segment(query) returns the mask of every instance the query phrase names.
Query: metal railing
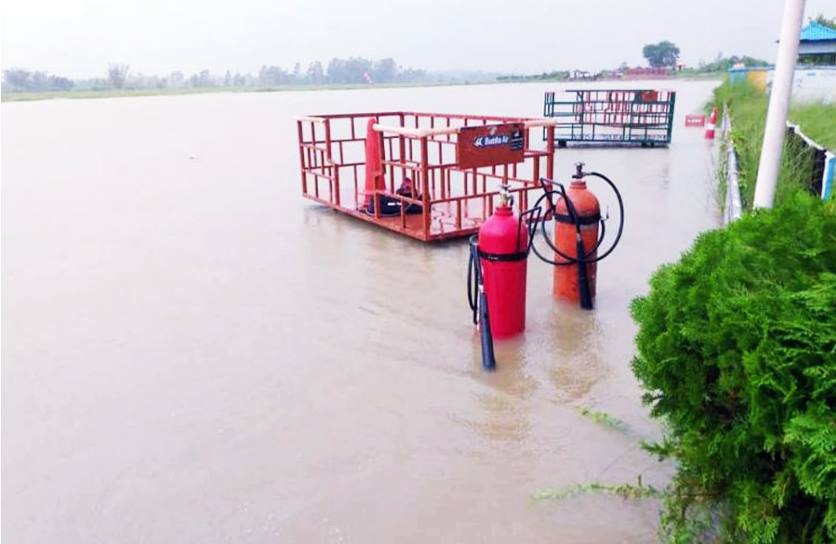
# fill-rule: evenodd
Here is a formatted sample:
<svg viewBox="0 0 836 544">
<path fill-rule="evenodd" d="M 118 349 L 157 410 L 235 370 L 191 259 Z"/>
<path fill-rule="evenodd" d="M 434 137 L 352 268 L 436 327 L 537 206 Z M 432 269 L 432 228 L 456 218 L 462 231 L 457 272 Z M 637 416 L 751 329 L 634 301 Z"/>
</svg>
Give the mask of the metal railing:
<svg viewBox="0 0 836 544">
<path fill-rule="evenodd" d="M 483 221 L 492 214 L 501 185 L 508 184 L 520 210 L 528 209 L 529 193 L 540 189 L 539 178 L 554 176 L 554 141 L 551 137 L 542 148 L 534 148 L 531 130 L 542 128 L 550 134 L 554 131 L 555 120 L 397 111 L 386 112 L 304 116 L 296 118 L 299 144 L 302 193 L 304 197 L 348 214 L 420 240 L 428 241 L 465 236 L 476 232 Z M 523 122 L 524 132 L 523 162 L 464 169 L 459 168 L 456 153 L 459 130 L 464 127 Z M 381 137 L 384 188 L 367 191 L 365 187 L 365 154 L 366 130 L 369 119 L 375 119 L 372 129 Z M 381 197 L 400 202 L 400 215 L 392 217 L 381 214 Z M 402 186 L 407 177 L 412 183 L 414 197 L 398 193 L 398 185 Z M 377 203 L 371 212 L 364 204 L 369 196 Z M 408 214 L 409 205 L 421 206 L 420 214 Z"/>
<path fill-rule="evenodd" d="M 737 219 L 742 215 L 742 203 L 738 178 L 738 170 L 737 157 L 731 137 L 731 124 L 730 113 L 728 107 L 724 105 L 723 121 L 721 127 L 721 136 L 722 142 L 721 153 L 725 154 L 725 162 L 726 190 L 724 204 L 724 224 L 728 224 Z"/>
<path fill-rule="evenodd" d="M 742 201 L 738 179 L 738 167 L 737 156 L 731 136 L 732 128 L 731 115 L 728 106 L 724 105 L 724 112 L 721 127 L 721 152 L 725 161 L 726 194 L 724 200 L 724 224 L 728 224 L 742 215 Z M 809 182 L 809 190 L 824 200 L 830 198 L 833 191 L 833 186 L 836 175 L 836 154 L 805 135 L 797 125 L 786 122 L 788 136 L 797 137 L 809 148 L 813 151 L 813 168 L 812 177 Z"/>
<path fill-rule="evenodd" d="M 561 147 L 570 142 L 585 144 L 634 145 L 665 145 L 670 144 L 676 93 L 672 91 L 645 89 L 590 89 L 586 90 L 567 90 L 559 95 L 554 92 L 545 92 L 543 113 L 545 117 L 554 118 L 557 122 L 554 137 Z"/>
</svg>

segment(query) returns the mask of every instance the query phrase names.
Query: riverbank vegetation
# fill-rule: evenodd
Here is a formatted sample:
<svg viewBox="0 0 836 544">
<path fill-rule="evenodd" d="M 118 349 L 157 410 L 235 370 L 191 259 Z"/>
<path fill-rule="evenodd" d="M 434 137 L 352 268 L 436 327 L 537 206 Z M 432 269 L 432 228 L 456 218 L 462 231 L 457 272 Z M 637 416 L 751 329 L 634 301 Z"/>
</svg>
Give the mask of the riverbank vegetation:
<svg viewBox="0 0 836 544">
<path fill-rule="evenodd" d="M 715 90 L 711 105 L 716 105 L 721 113 L 726 105 L 732 122 L 731 140 L 734 144 L 737 156 L 741 198 L 744 209 L 750 209 L 752 204 L 768 103 L 768 96 L 745 79 L 732 85 L 728 80 Z M 810 187 L 813 174 L 813 151 L 797 140 L 788 138 L 785 142 L 776 194 L 776 204 L 779 205 L 798 188 Z M 836 124 L 832 123 L 836 116 L 836 105 L 818 102 L 794 104 L 790 112 L 790 121 L 798 125 L 806 135 L 821 144 L 832 149 L 836 141 Z"/>
<path fill-rule="evenodd" d="M 537 501 L 548 500 L 558 501 L 585 494 L 602 494 L 615 495 L 627 499 L 662 498 L 663 492 L 651 485 L 643 484 L 640 476 L 635 484 L 626 483 L 620 484 L 610 484 L 599 482 L 589 482 L 558 489 L 545 489 L 534 494 L 532 498 Z"/>
<path fill-rule="evenodd" d="M 322 84 L 320 85 L 284 85 L 265 87 L 226 87 L 159 89 L 115 89 L 27 92 L 7 93 L 2 95 L 2 102 L 33 101 L 55 99 L 83 99 L 154 96 L 170 96 L 218 93 L 248 93 L 281 92 L 320 90 L 347 90 L 369 88 L 367 84 Z M 375 88 L 393 88 L 445 86 L 467 85 L 471 82 L 453 83 L 427 83 L 395 83 L 375 85 Z"/>
<path fill-rule="evenodd" d="M 257 74 L 226 71 L 222 74 L 213 73 L 206 69 L 190 75 L 177 71 L 162 76 L 132 72 L 128 64 L 111 63 L 103 73 L 103 78 L 71 79 L 39 71 L 11 68 L 3 71 L 2 97 L 4 101 L 45 99 L 50 98 L 81 98 L 222 92 L 299 90 L 317 88 L 354 88 L 358 87 L 453 84 L 496 81 L 496 74 L 477 71 L 431 71 L 400 66 L 393 58 L 373 60 L 360 57 L 332 58 L 326 65 L 316 60 L 304 68 L 298 63 L 291 69 L 270 65 L 263 65 Z"/>
<path fill-rule="evenodd" d="M 727 227 L 703 234 L 677 263 L 662 267 L 652 278 L 650 294 L 633 301 L 632 312 L 640 327 L 633 369 L 646 391 L 644 397 L 654 416 L 665 419 L 665 440 L 650 449 L 677 462 L 678 471 L 666 493 L 663 527 L 672 542 L 708 541 L 773 543 L 830 542 L 836 538 L 836 275 L 836 202 L 825 202 L 797 187 L 786 190 L 784 201 L 772 209 L 748 213 Z"/>
<path fill-rule="evenodd" d="M 632 313 L 639 326 L 633 368 L 645 391 L 644 398 L 654 415 L 666 422 L 664 439 L 646 448 L 676 463 L 677 473 L 664 493 L 663 531 L 670 542 L 747 542 L 773 544 L 836 542 L 836 201 L 823 202 L 810 188 L 812 153 L 796 139 L 786 140 L 774 209 L 750 211 L 724 228 L 702 234 L 678 262 L 661 267 L 652 277 L 648 294 L 633 301 Z M 767 106 L 767 96 L 747 82 L 733 85 L 727 82 L 715 91 L 714 104 L 729 106 L 744 206 L 751 208 Z M 833 105 L 803 104 L 792 107 L 791 119 L 810 137 L 828 146 L 833 140 Z"/>
<path fill-rule="evenodd" d="M 190 75 L 177 70 L 166 75 L 150 75 L 132 71 L 128 64 L 110 63 L 100 77 L 73 79 L 41 71 L 13 68 L 3 70 L 2 101 L 19 101 L 61 98 L 100 98 L 190 94 L 212 92 L 269 92 L 293 90 L 337 89 L 402 86 L 451 85 L 498 82 L 529 82 L 583 80 L 606 80 L 657 77 L 712 78 L 719 77 L 727 66 L 738 61 L 753 65 L 763 62 L 747 57 L 719 57 L 710 63 L 700 62 L 695 68 L 676 65 L 679 49 L 668 41 L 648 46 L 650 68 L 630 67 L 624 61 L 619 67 L 595 72 L 580 70 L 553 70 L 535 74 L 504 74 L 474 70 L 434 71 L 404 67 L 391 58 L 373 60 L 360 57 L 333 58 L 326 65 L 316 60 L 305 67 L 297 63 L 290 69 L 272 65 L 263 65 L 257 74 L 226 71 L 223 75 L 205 69 Z"/>
<path fill-rule="evenodd" d="M 712 104 L 722 111 L 723 104 L 728 104 L 732 113 L 732 118 L 747 125 L 764 125 L 768 103 L 768 97 L 766 93 L 758 89 L 747 80 L 732 84 L 727 80 L 722 85 L 715 89 Z M 798 124 L 806 135 L 829 149 L 836 149 L 836 103 L 828 103 L 820 101 L 793 103 L 789 114 L 790 122 Z"/>
</svg>

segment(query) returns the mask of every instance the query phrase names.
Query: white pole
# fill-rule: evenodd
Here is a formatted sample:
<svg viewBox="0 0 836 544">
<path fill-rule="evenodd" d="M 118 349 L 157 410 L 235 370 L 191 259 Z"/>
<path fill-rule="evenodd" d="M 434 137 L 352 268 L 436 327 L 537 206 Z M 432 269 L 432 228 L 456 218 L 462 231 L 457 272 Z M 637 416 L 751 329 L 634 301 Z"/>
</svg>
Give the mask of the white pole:
<svg viewBox="0 0 836 544">
<path fill-rule="evenodd" d="M 779 45 L 768 109 L 753 203 L 755 208 L 771 208 L 773 204 L 776 184 L 779 171 L 787 117 L 790 101 L 804 10 L 805 0 L 785 0 Z"/>
</svg>

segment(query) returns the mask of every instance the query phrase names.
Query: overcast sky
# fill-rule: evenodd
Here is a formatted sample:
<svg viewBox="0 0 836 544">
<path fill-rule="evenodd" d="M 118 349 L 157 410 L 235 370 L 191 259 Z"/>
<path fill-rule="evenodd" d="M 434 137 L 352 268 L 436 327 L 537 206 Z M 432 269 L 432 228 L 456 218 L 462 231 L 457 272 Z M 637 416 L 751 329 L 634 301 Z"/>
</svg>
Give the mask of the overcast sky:
<svg viewBox="0 0 836 544">
<path fill-rule="evenodd" d="M 265 63 L 291 68 L 295 62 L 326 61 L 335 56 L 394 57 L 400 65 L 432 69 L 477 69 L 489 71 L 537 72 L 555 69 L 615 67 L 624 60 L 633 66 L 642 63 L 642 45 L 668 38 L 681 48 L 681 60 L 690 65 L 722 54 L 745 54 L 773 61 L 784 0 L 422 0 L 418 1 L 380 0 L 2 0 L 2 67 L 18 66 L 76 77 L 102 76 L 108 62 L 128 63 L 132 72 L 165 74 L 178 69 L 190 74 L 207 67 L 212 71 L 256 71 Z M 806 17 L 823 12 L 836 17 L 836 3 L 831 0 L 807 0 Z"/>
</svg>

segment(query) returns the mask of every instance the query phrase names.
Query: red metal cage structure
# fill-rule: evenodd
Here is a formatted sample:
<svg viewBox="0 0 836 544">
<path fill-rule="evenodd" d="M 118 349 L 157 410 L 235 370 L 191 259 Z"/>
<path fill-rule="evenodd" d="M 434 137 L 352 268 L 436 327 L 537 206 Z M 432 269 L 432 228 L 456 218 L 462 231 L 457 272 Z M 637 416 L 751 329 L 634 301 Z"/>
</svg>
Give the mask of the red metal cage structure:
<svg viewBox="0 0 836 544">
<path fill-rule="evenodd" d="M 502 184 L 508 184 L 520 211 L 529 208 L 529 192 L 539 190 L 539 176 L 554 177 L 554 119 L 524 118 L 396 111 L 390 112 L 333 114 L 297 117 L 302 193 L 304 197 L 360 219 L 425 242 L 461 237 L 473 234 L 492 213 Z M 371 126 L 380 143 L 382 174 L 381 187 L 365 190 L 367 126 Z M 518 140 L 514 151 L 497 152 L 472 148 L 473 134 L 490 135 L 507 133 L 510 128 Z M 400 213 L 393 217 L 380 214 L 380 199 L 384 197 L 400 201 Z M 543 127 L 547 134 L 544 142 L 531 137 L 531 128 Z M 415 190 L 411 195 L 397 191 L 407 177 Z M 421 212 L 414 214 L 405 213 L 410 205 L 419 205 Z M 377 203 L 372 211 L 364 204 L 372 197 Z M 481 140 L 491 146 L 495 140 Z"/>
</svg>

